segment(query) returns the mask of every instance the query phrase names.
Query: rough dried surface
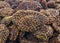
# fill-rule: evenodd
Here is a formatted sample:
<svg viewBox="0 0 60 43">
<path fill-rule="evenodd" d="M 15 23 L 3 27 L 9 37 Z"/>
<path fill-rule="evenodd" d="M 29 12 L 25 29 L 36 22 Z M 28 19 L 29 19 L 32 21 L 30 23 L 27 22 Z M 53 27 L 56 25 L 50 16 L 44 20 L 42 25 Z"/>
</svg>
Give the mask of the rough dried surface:
<svg viewBox="0 0 60 43">
<path fill-rule="evenodd" d="M 49 43 L 45 41 L 42 41 L 40 40 L 38 41 L 38 39 L 35 40 L 35 38 L 33 38 L 34 40 L 31 39 L 22 38 L 22 39 L 20 39 L 20 43 Z M 31 36 L 31 34 L 30 35 Z M 32 38 L 30 37 L 30 38 Z M 33 36 L 32 37 L 33 37 Z"/>
<path fill-rule="evenodd" d="M 20 5 L 17 7 L 17 10 L 20 10 L 18 9 L 23 10 L 21 9 L 26 10 L 35 10 L 40 11 L 38 10 L 42 8 L 42 7 L 40 3 L 36 1 L 30 2 L 32 1 L 24 1 L 18 4 Z"/>
<path fill-rule="evenodd" d="M 3 1 L 0 1 L 0 9 L 6 7 L 10 7 L 10 6 L 7 2 Z"/>
<path fill-rule="evenodd" d="M 60 33 L 60 16 L 57 16 L 55 22 L 54 20 L 53 26 L 56 31 Z"/>
<path fill-rule="evenodd" d="M 48 8 L 55 8 L 57 5 L 56 6 L 55 1 L 49 1 L 47 4 Z"/>
<path fill-rule="evenodd" d="M 23 36 L 22 39 L 19 35 L 19 38 L 21 43 L 39 43 L 38 39 L 34 37 L 34 35 L 29 32 L 25 32 L 24 38 Z"/>
<path fill-rule="evenodd" d="M 60 43 L 60 0 L 0 0 L 0 43 Z"/>
<path fill-rule="evenodd" d="M 47 20 L 47 18 L 44 18 L 45 16 L 38 14 L 40 13 L 35 11 L 29 10 L 24 11 L 26 10 L 20 10 L 18 11 L 14 14 L 12 15 L 14 16 L 13 19 L 13 23 L 18 25 L 19 30 L 24 31 L 31 31 L 31 32 L 36 30 L 40 28 L 40 25 L 46 22 Z M 43 22 L 43 20 L 44 20 L 44 21 Z"/>
<path fill-rule="evenodd" d="M 58 17 L 59 13 L 59 10 L 53 9 L 49 9 L 45 10 L 41 10 L 40 12 L 42 13 L 49 18 L 49 24 L 54 22 L 57 15 Z"/>
<path fill-rule="evenodd" d="M 20 19 L 18 24 L 18 22 L 17 22 L 21 31 L 28 31 L 26 32 L 30 31 L 34 31 L 40 28 L 36 26 L 40 25 L 39 20 L 37 20 L 37 18 L 31 16 L 31 14 L 29 18 L 29 16 L 25 16 L 25 17 Z M 32 19 L 33 19 L 33 20 L 32 21 Z M 19 26 L 19 24 L 20 24 L 20 25 Z"/>
<path fill-rule="evenodd" d="M 13 41 L 16 40 L 19 32 L 17 27 L 14 25 L 13 25 L 8 28 L 10 28 L 10 32 L 9 39 Z"/>
<path fill-rule="evenodd" d="M 17 7 L 21 0 L 4 0 L 10 4 L 11 8 L 15 9 Z"/>
<path fill-rule="evenodd" d="M 13 13 L 13 20 L 12 20 L 14 25 L 15 24 L 16 24 L 19 30 L 25 32 L 32 32 L 35 36 L 36 38 L 40 40 L 40 39 L 46 41 L 48 40 L 48 37 L 51 37 L 53 33 L 53 31 L 52 27 L 44 25 L 47 21 L 48 20 L 46 16 L 46 19 L 45 17 L 41 12 L 41 14 L 38 12 L 31 10 L 21 10 L 17 11 L 14 15 Z M 22 34 L 23 34 L 23 33 L 22 32 Z M 42 34 L 40 34 L 40 33 L 41 33 Z M 40 36 L 41 35 L 41 38 Z"/>
<path fill-rule="evenodd" d="M 9 34 L 9 30 L 8 29 L 4 24 L 0 24 L 0 43 L 5 43 L 5 41 L 6 41 Z"/>
<path fill-rule="evenodd" d="M 13 16 L 7 16 L 9 17 L 5 17 L 1 19 L 0 23 L 7 25 L 10 24 L 10 23 L 13 18 Z"/>
<path fill-rule="evenodd" d="M 14 10 L 8 7 L 6 7 L 1 9 L 0 10 L 0 16 L 4 17 L 7 16 L 11 16 L 13 14 Z"/>
<path fill-rule="evenodd" d="M 25 34 L 25 32 L 21 31 L 19 31 L 19 38 L 23 38 Z"/>
<path fill-rule="evenodd" d="M 53 35 L 53 30 L 51 26 L 44 25 L 42 26 L 41 27 L 38 31 L 34 32 L 35 37 L 42 40 L 42 39 L 46 41 L 49 40 L 47 39 Z"/>
</svg>

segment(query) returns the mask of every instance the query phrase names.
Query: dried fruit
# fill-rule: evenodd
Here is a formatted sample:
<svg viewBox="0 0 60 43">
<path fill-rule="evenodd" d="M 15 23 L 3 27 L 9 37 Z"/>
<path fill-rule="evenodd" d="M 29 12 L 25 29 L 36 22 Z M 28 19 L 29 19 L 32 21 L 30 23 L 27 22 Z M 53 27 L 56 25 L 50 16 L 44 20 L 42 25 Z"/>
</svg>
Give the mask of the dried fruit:
<svg viewBox="0 0 60 43">
<path fill-rule="evenodd" d="M 0 10 L 0 16 L 5 17 L 5 16 L 9 16 L 13 15 L 14 10 L 8 7 L 6 7 L 1 9 Z"/>
<path fill-rule="evenodd" d="M 56 5 L 55 1 L 49 1 L 47 4 L 48 8 L 54 8 L 58 5 Z"/>
<path fill-rule="evenodd" d="M 40 12 L 44 14 L 44 15 L 48 17 L 49 20 L 48 21 L 49 23 L 47 24 L 50 24 L 54 22 L 57 15 L 58 17 L 59 13 L 59 10 L 53 9 L 48 9 L 46 10 L 41 10 Z"/>
<path fill-rule="evenodd" d="M 13 21 L 14 24 L 18 25 L 19 30 L 24 31 L 30 32 L 28 31 L 32 32 L 38 29 L 39 29 L 41 24 L 45 24 L 47 20 L 48 19 L 44 16 L 42 14 L 41 16 L 39 12 L 31 10 L 20 10 L 18 11 L 14 14 L 12 15 L 14 16 L 12 21 Z"/>
<path fill-rule="evenodd" d="M 7 2 L 3 1 L 0 1 L 0 9 L 6 7 L 10 7 L 10 6 Z"/>
<path fill-rule="evenodd" d="M 13 18 L 13 16 L 7 16 L 9 17 L 4 17 L 0 22 L 1 23 L 7 25 L 10 23 Z"/>
<path fill-rule="evenodd" d="M 60 43 L 60 0 L 0 0 L 0 43 Z"/>
<path fill-rule="evenodd" d="M 19 0 L 5 0 L 6 2 L 10 4 L 11 8 L 15 9 L 18 5 L 18 3 L 21 1 Z"/>
<path fill-rule="evenodd" d="M 5 43 L 9 35 L 9 31 L 7 27 L 3 24 L 0 24 L 0 43 Z"/>
<path fill-rule="evenodd" d="M 24 1 L 18 4 L 20 5 L 17 7 L 17 10 L 35 10 L 39 11 L 42 7 L 40 3 L 36 1 L 31 1 L 33 2 L 29 1 Z"/>
<path fill-rule="evenodd" d="M 57 16 L 53 24 L 54 29 L 59 33 L 60 33 L 60 16 Z"/>
<path fill-rule="evenodd" d="M 39 30 L 34 32 L 33 34 L 34 34 L 36 38 L 46 41 L 48 41 L 49 37 L 51 37 L 53 34 L 53 30 L 51 26 L 44 25 L 43 24 Z"/>
<path fill-rule="evenodd" d="M 19 32 L 17 27 L 14 25 L 13 25 L 8 28 L 10 28 L 10 32 L 9 39 L 13 41 L 16 40 Z"/>
</svg>

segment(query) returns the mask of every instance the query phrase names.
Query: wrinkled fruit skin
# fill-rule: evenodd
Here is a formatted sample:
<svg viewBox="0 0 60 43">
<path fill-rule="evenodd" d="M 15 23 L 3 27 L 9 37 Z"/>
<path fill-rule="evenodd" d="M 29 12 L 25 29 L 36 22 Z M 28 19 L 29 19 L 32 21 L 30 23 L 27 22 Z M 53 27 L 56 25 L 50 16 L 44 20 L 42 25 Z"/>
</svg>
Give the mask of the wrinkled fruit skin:
<svg viewBox="0 0 60 43">
<path fill-rule="evenodd" d="M 6 2 L 4 1 L 0 1 L 0 10 L 2 8 L 9 7 L 11 6 Z"/>
<path fill-rule="evenodd" d="M 36 38 L 47 41 L 49 38 L 50 37 L 53 35 L 53 30 L 51 26 L 44 25 L 40 27 L 42 28 L 41 29 L 33 33 Z"/>
<path fill-rule="evenodd" d="M 40 28 L 41 24 L 44 24 L 48 19 L 46 18 L 48 17 L 44 18 L 45 16 L 42 15 L 38 12 L 36 12 L 32 10 L 25 10 L 27 11 L 23 10 L 20 10 L 18 11 L 14 14 L 12 15 L 14 16 L 12 21 L 13 21 L 14 24 L 18 25 L 19 30 L 24 31 L 30 32 L 28 31 L 33 32 Z M 43 22 L 43 20 L 44 20 L 44 21 Z"/>
<path fill-rule="evenodd" d="M 60 16 L 57 16 L 56 19 L 53 24 L 54 29 L 59 33 L 60 33 Z"/>
<path fill-rule="evenodd" d="M 23 10 L 21 9 L 26 10 L 35 10 L 40 11 L 38 10 L 42 8 L 42 7 L 40 3 L 36 1 L 31 2 L 29 1 L 25 2 L 23 2 L 19 3 L 19 6 L 17 6 L 17 10 L 20 10 L 18 9 Z"/>
<path fill-rule="evenodd" d="M 17 27 L 14 25 L 13 25 L 8 28 L 10 28 L 10 32 L 9 39 L 13 41 L 17 39 L 18 33 L 19 32 Z"/>
<path fill-rule="evenodd" d="M 5 0 L 6 2 L 10 4 L 11 8 L 15 9 L 18 5 L 18 3 L 21 1 L 19 0 Z"/>
<path fill-rule="evenodd" d="M 6 7 L 1 9 L 0 10 L 0 16 L 4 17 L 9 16 L 11 16 L 13 14 L 14 10 L 8 7 Z"/>
<path fill-rule="evenodd" d="M 0 43 L 60 43 L 60 0 L 0 0 Z"/>
<path fill-rule="evenodd" d="M 9 37 L 9 31 L 7 27 L 3 24 L 0 24 L 0 43 L 5 43 L 5 40 L 6 42 L 8 35 Z"/>
</svg>

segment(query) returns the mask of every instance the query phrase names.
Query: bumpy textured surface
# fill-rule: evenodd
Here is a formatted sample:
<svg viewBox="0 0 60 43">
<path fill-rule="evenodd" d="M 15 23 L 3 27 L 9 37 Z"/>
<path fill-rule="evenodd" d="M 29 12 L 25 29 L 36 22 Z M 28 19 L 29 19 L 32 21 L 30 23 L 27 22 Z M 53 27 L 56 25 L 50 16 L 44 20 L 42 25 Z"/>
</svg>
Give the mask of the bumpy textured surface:
<svg viewBox="0 0 60 43">
<path fill-rule="evenodd" d="M 47 20 L 47 16 L 45 19 L 45 16 L 41 15 L 39 14 L 41 13 L 31 10 L 25 10 L 27 11 L 23 10 L 20 10 L 18 11 L 14 14 L 12 15 L 14 16 L 12 22 L 13 20 L 13 23 L 18 25 L 18 28 L 22 31 L 27 31 L 27 32 L 31 31 L 31 32 L 35 31 L 40 28 L 41 24 L 45 23 L 48 19 Z M 44 20 L 44 21 L 43 22 L 43 20 Z"/>
<path fill-rule="evenodd" d="M 3 1 L 0 1 L 0 9 L 6 7 L 10 7 L 10 6 L 7 2 Z"/>
<path fill-rule="evenodd" d="M 49 37 L 51 37 L 53 34 L 53 30 L 51 26 L 44 25 L 42 26 L 41 27 L 38 31 L 34 32 L 35 37 L 39 39 L 42 39 L 47 41 Z"/>
<path fill-rule="evenodd" d="M 6 25 L 10 24 L 10 23 L 13 18 L 13 16 L 8 16 L 3 18 L 2 18 L 0 22 L 1 23 Z"/>
<path fill-rule="evenodd" d="M 0 43 L 60 43 L 60 0 L 0 0 Z"/>
<path fill-rule="evenodd" d="M 33 16 L 34 15 L 28 15 L 30 16 L 26 16 L 19 18 L 21 19 L 17 21 L 19 22 L 17 22 L 19 26 L 18 28 L 22 31 L 28 31 L 26 32 L 30 31 L 34 31 L 40 28 L 37 28 L 38 25 L 40 25 L 39 20 L 38 18 Z M 17 19 L 16 18 L 16 20 L 17 20 Z M 38 20 L 37 21 L 37 19 L 38 19 Z"/>
<path fill-rule="evenodd" d="M 17 27 L 14 25 L 13 25 L 8 28 L 10 28 L 10 32 L 9 39 L 13 41 L 16 40 L 19 32 Z"/>
<path fill-rule="evenodd" d="M 49 1 L 47 4 L 48 7 L 51 8 L 55 8 L 57 5 L 56 6 L 55 1 Z"/>
<path fill-rule="evenodd" d="M 21 0 L 4 0 L 10 4 L 11 8 L 15 9 L 17 7 Z"/>
<path fill-rule="evenodd" d="M 0 10 L 0 16 L 4 17 L 7 16 L 11 16 L 13 14 L 14 10 L 8 7 L 6 7 L 1 9 Z"/>
<path fill-rule="evenodd" d="M 49 9 L 45 10 L 41 10 L 40 12 L 44 14 L 44 15 L 48 17 L 49 21 L 48 20 L 49 24 L 54 22 L 57 15 L 58 17 L 59 13 L 59 10 L 53 9 Z"/>
<path fill-rule="evenodd" d="M 19 31 L 19 39 L 23 38 L 26 33 L 22 31 Z"/>
<path fill-rule="evenodd" d="M 60 16 L 57 16 L 53 24 L 53 26 L 56 31 L 60 33 Z"/>
<path fill-rule="evenodd" d="M 9 34 L 9 30 L 8 29 L 4 24 L 0 24 L 0 43 L 5 43 L 5 41 L 6 41 Z"/>
<path fill-rule="evenodd" d="M 40 3 L 36 1 L 30 2 L 32 1 L 24 1 L 18 4 L 20 5 L 17 7 L 17 10 L 21 9 L 20 10 L 22 9 L 25 10 L 35 10 L 40 11 L 38 10 L 42 8 L 42 7 Z"/>
</svg>

